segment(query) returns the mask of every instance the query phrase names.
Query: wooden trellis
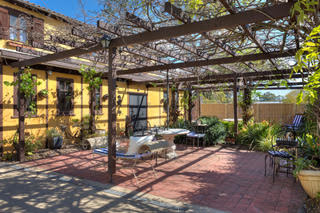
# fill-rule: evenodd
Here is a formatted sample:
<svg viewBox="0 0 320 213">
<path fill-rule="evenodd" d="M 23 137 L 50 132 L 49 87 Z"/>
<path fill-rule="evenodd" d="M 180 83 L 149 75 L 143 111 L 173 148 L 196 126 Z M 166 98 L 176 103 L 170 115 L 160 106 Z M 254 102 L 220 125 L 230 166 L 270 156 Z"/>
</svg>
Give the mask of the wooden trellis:
<svg viewBox="0 0 320 213">
<path fill-rule="evenodd" d="M 235 131 L 237 132 L 237 94 L 239 78 L 247 78 L 254 82 L 275 79 L 288 79 L 291 71 L 279 58 L 289 58 L 295 55 L 300 40 L 306 32 L 302 30 L 293 30 L 289 27 L 292 22 L 289 11 L 295 2 L 278 3 L 277 1 L 265 2 L 260 5 L 251 5 L 249 9 L 241 5 L 236 6 L 234 1 L 219 0 L 220 4 L 214 2 L 218 9 L 224 8 L 224 14 L 211 15 L 209 9 L 205 7 L 195 16 L 191 16 L 192 12 L 184 10 L 167 2 L 163 5 L 164 11 L 168 16 L 156 12 L 143 18 L 129 12 L 125 14 L 124 18 L 119 17 L 119 21 L 113 25 L 102 20 L 99 20 L 91 33 L 92 38 L 85 34 L 80 36 L 91 40 L 88 44 L 68 50 L 11 63 L 12 67 L 38 66 L 52 61 L 57 62 L 63 59 L 78 56 L 82 56 L 94 52 L 104 52 L 105 59 L 102 64 L 107 68 L 103 76 L 108 79 L 109 96 L 108 101 L 108 142 L 109 154 L 108 167 L 111 182 L 116 168 L 115 154 L 116 118 L 116 87 L 115 82 L 118 76 L 140 82 L 150 82 L 159 83 L 172 81 L 179 82 L 189 82 L 194 86 L 203 84 L 196 89 L 218 89 L 217 84 L 222 83 L 230 83 L 228 89 L 233 90 L 234 96 Z M 108 33 L 112 38 L 108 47 L 104 47 L 99 41 L 99 36 Z M 79 36 L 89 26 L 78 23 L 73 33 Z M 268 71 L 264 71 L 253 63 L 264 59 Z M 274 44 L 268 40 L 283 38 L 282 45 Z M 303 78 L 309 73 L 302 73 L 291 76 L 295 78 Z M 289 88 L 299 88 L 303 85 L 288 83 Z M 146 60 L 150 61 L 153 65 L 148 64 Z M 141 79 L 140 73 L 145 73 Z M 155 5 L 154 11 L 159 10 Z M 238 41 L 243 39 L 243 44 Z M 264 29 L 260 31 L 256 29 Z M 271 35 L 275 37 L 271 39 Z"/>
</svg>

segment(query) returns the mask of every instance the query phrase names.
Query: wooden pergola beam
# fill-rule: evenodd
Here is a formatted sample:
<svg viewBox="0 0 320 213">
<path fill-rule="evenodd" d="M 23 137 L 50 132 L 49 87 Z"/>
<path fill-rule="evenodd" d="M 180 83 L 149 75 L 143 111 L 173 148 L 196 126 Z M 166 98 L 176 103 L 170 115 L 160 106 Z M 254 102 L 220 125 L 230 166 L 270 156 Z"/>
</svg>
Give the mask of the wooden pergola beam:
<svg viewBox="0 0 320 213">
<path fill-rule="evenodd" d="M 159 28 L 160 29 L 150 32 L 143 32 L 138 34 L 115 39 L 111 42 L 110 47 L 117 47 L 149 42 L 176 37 L 198 33 L 206 32 L 216 30 L 237 27 L 235 26 L 266 21 L 271 19 L 276 20 L 285 17 L 290 16 L 290 12 L 293 2 L 288 2 L 258 9 L 249 10 L 237 13 L 197 22 L 181 25 L 176 26 Z M 169 4 L 166 2 L 165 7 Z"/>
<path fill-rule="evenodd" d="M 168 13 L 175 18 L 185 24 L 191 23 L 191 19 L 189 15 L 187 14 L 181 9 L 173 5 L 169 2 L 167 2 L 164 11 Z M 199 34 L 211 42 L 216 45 L 220 48 L 227 53 L 232 56 L 236 56 L 236 55 L 231 49 L 231 47 L 226 44 L 223 44 L 219 41 L 215 39 L 207 33 L 205 32 Z M 243 64 L 247 66 L 247 67 L 256 71 L 256 69 L 250 64 L 243 62 Z M 227 67 L 225 68 L 229 69 L 231 68 Z M 232 71 L 236 73 L 236 72 L 232 70 Z"/>
<path fill-rule="evenodd" d="M 309 75 L 307 74 L 297 74 L 289 75 L 291 74 L 287 74 L 283 75 L 280 75 L 266 76 L 250 77 L 246 79 L 253 82 L 256 81 L 274 80 L 289 79 L 294 79 L 303 78 Z M 208 84 L 225 83 L 229 83 L 234 81 L 231 79 L 221 79 L 219 80 L 204 80 L 199 82 L 199 83 L 204 84 Z"/>
<path fill-rule="evenodd" d="M 99 43 L 95 44 L 90 44 L 80 48 L 76 48 L 69 50 L 63 51 L 58 53 L 50 54 L 43 56 L 26 60 L 14 62 L 9 65 L 12 67 L 25 67 L 43 63 L 51 61 L 54 61 L 66 58 L 77 56 L 93 52 L 96 52 L 102 49 L 102 45 Z"/>
<path fill-rule="evenodd" d="M 264 87 L 260 87 L 254 89 L 256 90 L 293 90 L 295 89 L 300 90 L 304 88 L 302 86 L 298 86 L 296 87 L 288 87 L 290 88 L 284 87 L 270 87 L 268 88 Z M 196 90 L 198 91 L 205 92 L 203 91 L 219 92 L 223 91 L 225 92 L 229 92 L 234 90 L 230 88 L 226 88 L 224 89 L 210 89 Z"/>
<path fill-rule="evenodd" d="M 287 74 L 291 74 L 293 70 L 289 69 L 284 69 L 282 70 L 274 70 L 255 72 L 236 73 L 226 74 L 212 75 L 208 75 L 198 78 L 200 77 L 190 77 L 173 79 L 174 82 L 182 82 L 208 80 L 213 79 L 211 80 L 228 79 L 233 79 L 234 77 L 241 78 L 252 77 L 265 76 L 278 75 Z M 156 81 L 151 81 L 153 83 L 162 83 L 163 81 L 158 80 Z M 147 82 L 146 80 L 146 83 L 150 83 L 150 81 Z"/>
<path fill-rule="evenodd" d="M 126 19 L 137 26 L 142 28 L 148 31 L 152 31 L 154 30 L 154 26 L 151 23 L 144 20 L 128 12 L 126 14 Z M 207 54 L 203 55 L 198 53 L 195 49 L 190 46 L 180 42 L 174 39 L 166 39 L 167 42 L 174 45 L 179 47 L 179 48 L 183 49 L 188 52 L 196 56 L 204 59 L 208 59 L 209 57 Z M 220 65 L 220 66 L 233 72 L 235 72 L 235 70 L 226 66 Z M 183 61 L 187 61 L 189 60 L 185 60 Z"/>
<path fill-rule="evenodd" d="M 261 41 L 256 37 L 253 34 L 248 26 L 249 25 L 241 25 L 241 27 L 244 31 L 244 32 L 258 47 L 263 53 L 267 53 L 268 52 L 264 46 L 263 46 Z M 227 10 L 230 14 L 236 14 L 236 11 L 230 6 L 226 0 L 219 0 L 221 3 Z M 276 69 L 278 69 L 276 63 L 273 59 L 269 59 L 269 61 L 273 64 Z"/>
<path fill-rule="evenodd" d="M 296 52 L 296 49 L 292 49 L 294 50 L 290 50 L 283 52 L 274 52 L 266 53 L 252 54 L 240 56 L 222 58 L 205 60 L 192 61 L 188 62 L 174 63 L 175 64 L 158 65 L 138 68 L 126 70 L 122 70 L 117 72 L 118 75 L 124 75 L 138 73 L 150 72 L 155 71 L 171 69 L 175 69 L 193 67 L 207 66 L 212 65 L 227 64 L 240 62 L 251 61 L 264 60 L 273 58 L 277 58 L 294 56 Z"/>
<path fill-rule="evenodd" d="M 290 12 L 293 2 L 278 4 L 271 6 L 258 9 L 257 8 L 241 12 L 207 20 L 181 25 L 169 27 L 164 27 L 154 31 L 148 32 L 143 32 L 138 34 L 120 37 L 112 40 L 109 47 L 112 48 L 131 45 L 139 43 L 146 43 L 163 39 L 167 39 L 187 35 L 222 29 L 231 28 L 241 25 L 266 21 L 271 19 L 276 20 L 285 17 L 290 16 Z M 99 43 L 93 45 L 89 45 L 86 47 L 77 48 L 28 60 L 9 64 L 13 67 L 22 67 L 29 66 L 46 62 L 85 54 L 98 51 L 103 49 L 103 46 Z"/>
<path fill-rule="evenodd" d="M 281 86 L 280 83 L 276 83 L 268 84 L 264 83 L 255 84 L 250 87 L 253 89 L 260 89 L 265 88 L 265 89 L 269 88 L 273 89 L 280 88 L 289 88 L 287 89 L 293 88 L 297 86 L 302 86 L 306 84 L 303 82 L 289 82 L 291 83 L 287 83 L 287 85 L 288 87 Z M 216 86 L 200 87 L 194 88 L 192 89 L 201 91 L 206 90 L 212 90 L 219 91 L 223 90 L 224 91 L 230 89 L 230 87 L 233 85 L 229 84 L 228 85 Z"/>
<path fill-rule="evenodd" d="M 255 82 L 260 81 L 272 80 L 291 79 L 297 79 L 304 78 L 308 76 L 308 73 L 296 73 L 292 74 L 275 75 L 267 76 L 258 76 L 245 78 L 249 81 Z M 212 84 L 227 83 L 231 83 L 235 80 L 233 80 L 234 76 L 233 78 L 223 79 L 202 80 L 201 80 L 196 83 L 194 83 L 194 85 L 199 84 L 205 85 L 203 84 Z M 163 83 L 156 84 L 158 85 L 162 85 L 165 83 L 161 82 Z"/>
</svg>

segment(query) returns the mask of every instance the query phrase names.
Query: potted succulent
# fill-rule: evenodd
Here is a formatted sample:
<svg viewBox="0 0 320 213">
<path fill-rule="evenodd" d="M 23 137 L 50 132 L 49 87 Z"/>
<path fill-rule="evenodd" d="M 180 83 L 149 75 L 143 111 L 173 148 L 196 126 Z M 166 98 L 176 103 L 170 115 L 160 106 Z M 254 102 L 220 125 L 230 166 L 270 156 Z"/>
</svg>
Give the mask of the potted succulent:
<svg viewBox="0 0 320 213">
<path fill-rule="evenodd" d="M 50 149 L 60 149 L 62 146 L 63 142 L 63 138 L 59 132 L 56 128 L 52 128 L 48 130 L 47 131 L 47 132 L 48 146 Z"/>
<path fill-rule="evenodd" d="M 311 198 L 315 198 L 320 196 L 320 140 L 319 136 L 308 134 L 307 133 L 303 140 L 302 149 L 302 156 L 297 158 L 295 162 L 296 167 L 294 171 L 294 175 L 299 178 L 301 184 L 305 191 Z"/>
</svg>

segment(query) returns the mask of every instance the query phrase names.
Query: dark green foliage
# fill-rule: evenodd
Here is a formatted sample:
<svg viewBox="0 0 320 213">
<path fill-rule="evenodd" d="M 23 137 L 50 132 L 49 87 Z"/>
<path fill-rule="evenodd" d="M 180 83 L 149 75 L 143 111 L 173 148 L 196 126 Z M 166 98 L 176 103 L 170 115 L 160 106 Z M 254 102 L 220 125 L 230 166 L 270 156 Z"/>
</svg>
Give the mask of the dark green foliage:
<svg viewBox="0 0 320 213">
<path fill-rule="evenodd" d="M 227 135 L 227 130 L 224 124 L 216 117 L 210 117 L 204 116 L 199 118 L 202 124 L 207 124 L 207 127 L 205 131 L 205 138 L 206 144 L 211 145 L 222 142 L 224 141 Z"/>
<path fill-rule="evenodd" d="M 88 85 L 87 89 L 90 91 L 94 89 L 99 89 L 102 83 L 101 73 L 97 72 L 94 67 L 89 67 L 82 65 L 79 71 L 83 77 L 85 83 L 88 83 Z"/>
<path fill-rule="evenodd" d="M 234 138 L 235 136 L 234 126 L 234 122 L 232 121 L 221 121 L 224 125 L 226 129 L 227 134 L 226 137 L 229 138 Z M 244 122 L 240 121 L 238 123 L 238 129 L 242 129 L 243 127 L 243 123 Z"/>
<path fill-rule="evenodd" d="M 220 122 L 208 128 L 205 132 L 205 140 L 207 144 L 212 145 L 217 143 L 221 143 L 224 142 L 225 139 L 227 134 L 225 126 Z"/>
<path fill-rule="evenodd" d="M 312 135 L 308 133 L 305 133 L 301 138 L 299 138 L 300 142 L 301 150 L 300 148 L 301 155 L 302 156 L 297 159 L 296 158 L 295 165 L 296 167 L 294 171 L 294 175 L 297 175 L 300 170 L 304 169 L 319 170 L 320 166 L 320 138 L 316 135 Z"/>
<path fill-rule="evenodd" d="M 198 120 L 203 124 L 207 124 L 207 126 L 205 130 L 205 136 L 204 140 L 205 140 L 207 145 L 212 145 L 221 142 L 223 142 L 227 134 L 226 128 L 224 124 L 216 117 L 209 117 L 203 116 L 205 117 L 200 117 Z M 195 131 L 194 127 L 191 124 L 191 123 L 182 119 L 180 119 L 174 124 L 169 127 L 172 128 L 178 128 L 187 129 L 191 131 Z M 185 141 L 185 136 L 177 136 L 175 139 L 175 143 L 179 143 L 183 142 L 184 139 Z"/>
<path fill-rule="evenodd" d="M 173 124 L 168 126 L 171 128 L 187 129 L 190 130 L 192 129 L 192 127 L 189 121 L 183 119 L 179 119 Z"/>
<path fill-rule="evenodd" d="M 237 139 L 237 143 L 248 146 L 249 149 L 253 150 L 257 150 L 266 151 L 271 149 L 273 144 L 275 144 L 275 141 L 281 131 L 281 126 L 276 124 L 274 125 L 269 124 L 269 123 L 265 121 L 260 123 L 256 123 L 250 122 L 247 126 L 242 128 L 239 133 Z"/>
<path fill-rule="evenodd" d="M 249 124 L 240 131 L 237 138 L 237 143 L 244 145 L 248 145 L 249 147 L 249 149 L 253 149 L 257 148 L 258 145 L 260 140 L 261 140 L 266 133 L 268 128 L 268 124 L 266 123 L 252 123 L 254 124 Z"/>
<path fill-rule="evenodd" d="M 30 135 L 25 137 L 25 155 L 28 156 L 33 155 L 35 151 L 36 151 L 43 146 L 42 142 L 39 140 L 34 137 L 36 136 Z M 17 152 L 18 143 L 19 143 L 18 135 L 17 133 L 12 136 L 12 137 L 8 139 L 3 141 L 3 144 L 7 144 L 12 145 L 16 152 Z"/>
<path fill-rule="evenodd" d="M 31 74 L 31 69 L 30 68 L 24 69 L 23 69 L 20 74 L 20 82 L 18 77 L 14 82 L 3 81 L 6 86 L 18 86 L 20 94 L 24 97 L 25 101 L 26 100 L 29 98 L 32 100 L 29 106 L 28 107 L 30 110 L 32 114 L 34 114 L 36 109 L 35 108 L 36 103 L 35 102 L 32 98 L 33 97 L 37 94 L 36 93 L 35 87 L 41 84 L 41 82 L 37 82 L 36 77 Z M 41 90 L 46 93 L 47 93 L 47 90 Z M 18 110 L 20 110 L 19 107 Z"/>
<path fill-rule="evenodd" d="M 253 117 L 252 101 L 251 90 L 249 87 L 245 87 L 243 92 L 242 99 L 240 102 L 240 106 L 242 110 L 242 117 L 244 125 L 247 125 L 248 123 Z"/>
</svg>

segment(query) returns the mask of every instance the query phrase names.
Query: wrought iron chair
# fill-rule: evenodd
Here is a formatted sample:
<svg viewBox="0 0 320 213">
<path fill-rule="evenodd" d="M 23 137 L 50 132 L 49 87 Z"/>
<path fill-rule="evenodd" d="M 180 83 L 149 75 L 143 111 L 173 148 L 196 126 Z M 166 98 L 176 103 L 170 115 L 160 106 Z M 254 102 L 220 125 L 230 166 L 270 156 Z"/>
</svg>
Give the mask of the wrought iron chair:
<svg viewBox="0 0 320 213">
<path fill-rule="evenodd" d="M 285 132 L 287 133 L 291 133 L 293 134 L 293 138 L 295 139 L 297 135 L 297 131 L 301 128 L 302 124 L 303 124 L 304 118 L 302 114 L 296 114 L 294 117 L 292 124 L 288 124 L 284 126 Z"/>
<path fill-rule="evenodd" d="M 203 147 L 207 144 L 205 144 L 205 133 L 204 135 L 205 130 L 203 128 L 199 128 L 200 123 L 198 122 L 200 121 L 197 121 L 193 123 L 192 127 L 192 131 L 186 135 L 186 144 L 188 144 L 191 140 L 192 144 L 192 147 L 194 147 L 195 141 L 197 141 L 197 145 L 199 148 L 200 142 L 201 139 Z"/>
<path fill-rule="evenodd" d="M 272 168 L 273 183 L 275 181 L 275 177 L 277 173 L 281 173 L 285 172 L 288 176 L 289 172 L 294 169 L 294 165 L 293 162 L 294 158 L 297 154 L 298 141 L 296 140 L 281 139 L 277 139 L 276 141 L 276 145 L 272 146 L 272 150 L 269 150 L 267 154 L 265 156 L 265 177 L 267 174 L 267 158 L 269 157 L 270 161 L 270 165 Z M 284 161 L 285 163 L 283 166 L 280 161 Z M 281 170 L 281 168 L 286 168 L 286 171 Z M 292 154 L 291 150 L 295 150 Z"/>
</svg>

